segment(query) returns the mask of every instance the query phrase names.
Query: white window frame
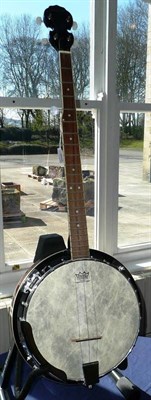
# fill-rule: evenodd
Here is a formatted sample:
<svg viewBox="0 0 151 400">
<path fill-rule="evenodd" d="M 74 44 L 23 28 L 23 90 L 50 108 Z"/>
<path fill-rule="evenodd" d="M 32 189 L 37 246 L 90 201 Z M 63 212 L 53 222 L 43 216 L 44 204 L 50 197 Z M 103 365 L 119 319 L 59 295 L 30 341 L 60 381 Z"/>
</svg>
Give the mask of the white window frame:
<svg viewBox="0 0 151 400">
<path fill-rule="evenodd" d="M 125 247 L 118 249 L 117 244 L 118 216 L 118 191 L 119 169 L 119 118 L 120 112 L 151 112 L 151 104 L 129 103 L 124 103 L 120 102 L 116 94 L 116 40 L 117 18 L 117 0 L 90 0 L 90 9 L 91 13 L 90 26 L 91 37 L 90 72 L 90 100 L 77 101 L 77 109 L 88 110 L 93 110 L 95 117 L 95 204 L 95 247 L 116 257 L 125 263 L 135 264 L 137 260 L 142 261 L 149 260 L 151 253 L 151 243 Z M 52 106 L 61 107 L 60 101 L 56 99 L 10 98 L 0 97 L 0 108 L 21 108 L 48 109 Z M 2 208 L 0 208 L 0 272 L 5 282 L 17 282 L 22 272 L 15 272 L 15 277 L 9 266 L 5 267 L 4 262 L 4 246 L 3 237 Z"/>
<path fill-rule="evenodd" d="M 91 93 L 90 97 L 94 99 L 99 99 L 102 93 L 103 98 L 102 102 L 102 106 L 97 114 L 96 123 L 96 133 L 95 137 L 96 143 L 96 164 L 95 168 L 96 176 L 96 206 L 95 225 L 96 245 L 97 249 L 105 251 L 121 260 L 122 262 L 135 264 L 139 261 L 144 261 L 151 260 L 151 243 L 144 243 L 139 245 L 127 246 L 121 248 L 117 248 L 118 217 L 118 192 L 119 170 L 119 142 L 120 138 L 119 131 L 119 118 L 121 112 L 151 112 L 151 104 L 139 103 L 124 103 L 120 102 L 116 93 L 116 41 L 117 19 L 117 0 L 91 0 L 91 15 L 92 15 L 90 32 L 91 36 L 90 81 Z"/>
</svg>

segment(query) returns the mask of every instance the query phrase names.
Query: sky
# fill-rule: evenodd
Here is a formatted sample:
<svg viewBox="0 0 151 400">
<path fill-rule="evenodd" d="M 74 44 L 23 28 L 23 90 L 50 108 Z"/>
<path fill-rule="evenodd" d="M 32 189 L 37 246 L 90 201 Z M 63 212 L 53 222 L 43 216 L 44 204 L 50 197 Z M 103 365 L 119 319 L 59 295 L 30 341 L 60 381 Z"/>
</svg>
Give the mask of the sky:
<svg viewBox="0 0 151 400">
<path fill-rule="evenodd" d="M 21 14 L 29 14 L 36 18 L 38 16 L 39 16 L 43 19 L 43 14 L 46 8 L 47 8 L 52 5 L 58 5 L 65 8 L 72 14 L 74 21 L 81 23 L 84 22 L 89 21 L 89 0 L 0 0 L 0 14 L 4 14 L 8 13 L 12 15 L 18 16 Z"/>
<path fill-rule="evenodd" d="M 72 14 L 74 21 L 81 24 L 81 23 L 89 21 L 90 17 L 90 12 L 89 7 L 90 1 L 88 0 L 0 0 L 0 14 L 4 14 L 8 13 L 13 16 L 18 16 L 22 14 L 29 14 L 33 16 L 35 18 L 38 16 L 43 17 L 44 10 L 50 6 L 51 5 L 57 5 L 61 6 L 65 8 Z M 128 3 L 130 1 L 128 0 L 118 0 L 119 5 L 123 5 Z"/>
</svg>

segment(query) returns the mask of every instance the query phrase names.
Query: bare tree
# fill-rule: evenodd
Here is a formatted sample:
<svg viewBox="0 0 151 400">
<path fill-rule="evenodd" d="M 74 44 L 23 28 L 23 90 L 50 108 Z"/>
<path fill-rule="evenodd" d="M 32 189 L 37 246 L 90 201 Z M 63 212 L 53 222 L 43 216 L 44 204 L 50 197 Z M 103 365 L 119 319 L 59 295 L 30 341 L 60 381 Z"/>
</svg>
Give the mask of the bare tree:
<svg viewBox="0 0 151 400">
<path fill-rule="evenodd" d="M 7 16 L 4 16 L 1 21 L 1 34 L 0 45 L 3 62 L 3 81 L 7 90 L 7 95 L 26 96 L 26 97 L 31 96 L 37 97 L 39 93 L 39 86 L 44 66 L 43 55 L 42 50 L 45 51 L 44 47 L 39 49 L 39 39 L 40 27 L 32 20 L 30 16 L 24 15 L 14 20 Z"/>
<path fill-rule="evenodd" d="M 130 0 L 128 4 L 125 6 L 120 7 L 118 15 L 117 45 L 117 91 L 121 101 L 135 102 L 144 101 L 145 95 L 146 58 L 147 44 L 147 22 L 148 12 L 147 14 L 148 6 L 141 0 L 136 0 L 133 2 Z M 122 132 L 132 135 L 132 130 L 136 132 L 137 125 L 142 124 L 142 115 L 140 120 L 139 114 L 136 119 L 136 114 L 123 114 L 121 120 L 122 128 L 123 126 Z"/>
<path fill-rule="evenodd" d="M 137 101 L 143 101 L 145 93 L 145 85 L 146 63 L 147 34 L 147 5 L 141 0 L 136 0 L 135 2 L 131 2 L 125 7 L 121 7 L 118 16 L 117 48 L 117 90 L 121 100 L 134 102 Z"/>
<path fill-rule="evenodd" d="M 46 97 L 55 98 L 60 96 L 60 82 L 59 61 L 58 54 L 49 43 L 44 44 L 41 38 L 41 28 L 29 15 L 22 15 L 18 18 L 14 18 L 4 15 L 1 19 L 0 25 L 1 33 L 0 44 L 1 62 L 0 69 L 2 78 L 3 86 L 5 86 L 5 95 L 11 96 L 28 97 Z M 89 33 L 88 28 L 83 25 L 76 35 L 75 39 L 77 43 L 77 47 L 72 49 L 73 68 L 73 72 L 76 91 L 76 96 L 80 98 L 87 97 L 89 88 Z M 36 119 L 36 114 L 31 113 L 31 110 L 20 110 L 22 126 L 27 128 L 32 117 Z"/>
<path fill-rule="evenodd" d="M 3 109 L 0 109 L 0 128 L 3 128 L 4 126 L 4 113 Z"/>
<path fill-rule="evenodd" d="M 59 64 L 59 60 L 57 51 L 53 49 L 49 42 L 45 45 L 41 44 L 46 47 L 45 48 L 44 59 L 44 63 L 45 67 L 44 68 L 41 82 L 43 94 L 45 97 L 56 98 L 61 95 L 60 94 L 60 81 Z"/>
<path fill-rule="evenodd" d="M 1 74 L 3 82 L 3 86 L 5 86 L 5 94 L 9 96 L 30 97 L 47 96 L 51 94 L 47 90 L 47 84 L 44 79 L 45 72 L 48 68 L 52 72 L 52 66 L 53 62 L 51 54 L 52 50 L 46 46 L 43 45 L 40 35 L 41 31 L 41 27 L 28 15 L 23 15 L 18 18 L 11 18 L 6 15 L 1 19 L 1 37 L 0 41 L 1 63 Z M 34 118 L 34 114 L 29 110 L 20 110 L 22 126 L 27 128 L 32 115 Z M 50 76 L 53 83 L 56 81 L 56 73 L 53 71 Z M 48 60 L 48 52 L 49 54 L 49 63 Z M 51 85 L 49 84 L 51 89 Z"/>
<path fill-rule="evenodd" d="M 89 75 L 90 71 L 90 62 L 89 58 L 90 50 L 89 29 L 88 26 L 87 26 L 83 24 L 81 28 L 79 29 L 77 34 L 75 36 L 75 40 L 76 46 L 72 48 L 74 49 L 72 50 L 73 70 L 74 80 L 75 82 L 76 96 L 80 98 L 87 98 L 89 94 L 89 83 L 90 79 Z"/>
<path fill-rule="evenodd" d="M 80 28 L 75 36 L 74 43 L 75 43 L 71 49 L 72 54 L 73 76 L 75 88 L 76 96 L 80 98 L 84 98 L 88 97 L 89 89 L 89 54 L 90 50 L 89 39 L 89 31 L 88 27 L 83 24 L 81 28 Z M 43 83 L 45 87 L 45 95 L 51 97 L 56 97 L 60 96 L 60 80 L 59 63 L 58 54 L 48 43 L 46 46 L 47 50 L 45 53 L 45 69 L 43 75 Z"/>
<path fill-rule="evenodd" d="M 3 85 L 5 85 L 6 90 L 6 94 L 24 97 L 36 97 L 40 96 L 49 97 L 58 97 L 60 94 L 60 88 L 59 65 L 58 54 L 48 42 L 45 46 L 40 36 L 41 28 L 29 15 L 23 15 L 18 18 L 11 18 L 5 15 L 1 20 L 1 34 L 0 45 L 2 65 L 1 69 L 3 72 Z M 75 36 L 75 41 L 77 42 L 77 46 L 72 49 L 73 69 L 76 92 L 77 96 L 81 98 L 88 94 L 89 82 L 89 32 L 87 27 L 84 24 Z"/>
</svg>

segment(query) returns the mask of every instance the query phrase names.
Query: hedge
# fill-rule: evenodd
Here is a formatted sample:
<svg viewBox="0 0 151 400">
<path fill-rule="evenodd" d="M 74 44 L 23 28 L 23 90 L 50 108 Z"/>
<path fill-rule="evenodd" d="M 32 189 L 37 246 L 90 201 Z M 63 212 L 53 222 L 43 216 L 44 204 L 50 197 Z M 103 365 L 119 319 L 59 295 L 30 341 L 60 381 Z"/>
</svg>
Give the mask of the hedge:
<svg viewBox="0 0 151 400">
<path fill-rule="evenodd" d="M 0 147 L 0 154 L 3 155 L 13 155 L 38 154 L 48 154 L 48 152 L 51 154 L 56 154 L 57 152 L 57 146 L 47 146 L 32 144 L 28 144 L 20 145 L 22 144 L 6 145 L 2 144 Z"/>
</svg>

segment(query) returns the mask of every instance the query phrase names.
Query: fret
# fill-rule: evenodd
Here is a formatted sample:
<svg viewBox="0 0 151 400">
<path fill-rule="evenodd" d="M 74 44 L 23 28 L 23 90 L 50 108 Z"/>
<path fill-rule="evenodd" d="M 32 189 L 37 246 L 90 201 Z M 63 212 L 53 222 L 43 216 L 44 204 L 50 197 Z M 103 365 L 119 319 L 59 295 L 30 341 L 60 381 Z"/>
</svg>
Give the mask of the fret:
<svg viewBox="0 0 151 400">
<path fill-rule="evenodd" d="M 74 191 L 72 188 L 72 192 L 71 194 L 70 184 L 68 187 L 69 192 L 68 195 L 68 199 L 69 201 L 72 200 L 72 195 L 75 195 L 73 196 L 78 198 L 77 199 L 81 200 L 83 196 L 83 191 L 82 190 L 80 191 L 79 189 L 78 194 L 76 188 Z"/>
<path fill-rule="evenodd" d="M 62 87 L 63 93 L 63 94 L 64 99 L 67 95 L 69 97 L 74 95 L 74 91 L 73 84 L 70 82 L 64 82 Z"/>
<path fill-rule="evenodd" d="M 81 227 L 81 230 L 79 227 L 79 229 L 74 227 L 70 227 L 70 237 L 73 237 L 73 239 L 76 243 L 77 238 L 78 239 L 80 244 L 80 240 L 81 242 L 86 235 L 87 237 L 87 228 L 85 227 Z"/>
<path fill-rule="evenodd" d="M 83 204 L 83 208 L 82 205 L 80 208 L 78 204 L 77 206 L 72 205 L 72 202 L 70 202 L 70 215 L 73 216 L 78 215 L 76 214 L 80 215 L 84 215 L 86 214 L 85 210 L 85 206 Z"/>
<path fill-rule="evenodd" d="M 65 149 L 66 152 L 68 148 L 69 150 L 69 148 L 75 150 L 73 149 L 77 149 L 75 148 L 79 146 L 79 144 L 77 143 L 72 143 L 73 138 L 69 138 L 70 142 L 66 143 L 64 143 Z"/>
<path fill-rule="evenodd" d="M 71 183 L 67 181 L 68 186 L 68 190 L 73 192 L 77 192 L 79 195 L 79 192 L 83 192 L 83 188 L 82 181 L 80 183 L 74 182 Z"/>
<path fill-rule="evenodd" d="M 75 164 L 71 163 L 70 164 L 66 164 L 66 169 L 67 175 L 71 174 L 74 175 L 81 174 L 81 164 L 77 163 L 79 164 Z"/>
<path fill-rule="evenodd" d="M 78 254 L 79 258 L 85 257 L 89 257 L 89 248 L 88 243 L 89 242 L 85 243 L 84 249 L 82 245 L 83 237 L 88 234 L 87 233 L 86 231 L 84 232 L 83 230 L 83 232 L 80 236 L 76 235 L 76 233 L 75 231 L 72 238 L 72 235 L 70 235 L 70 241 L 74 240 L 74 244 L 71 248 L 72 256 L 72 258 L 76 258 Z"/>
<path fill-rule="evenodd" d="M 82 210 L 82 207 L 81 209 L 78 207 L 74 207 L 73 209 L 70 203 L 70 215 L 72 218 L 76 218 L 77 214 L 79 218 L 82 216 L 86 217 L 85 207 L 84 206 Z"/>
<path fill-rule="evenodd" d="M 68 198 L 68 202 L 72 201 L 76 196 L 76 198 L 78 201 L 82 201 L 83 199 L 83 191 L 79 191 L 78 193 L 71 191 L 69 191 L 67 195 Z"/>
<path fill-rule="evenodd" d="M 71 177 L 67 177 L 67 184 L 69 185 L 73 185 L 70 187 L 74 190 L 82 190 L 83 188 L 83 183 L 81 179 L 77 179 L 79 178 L 71 175 L 69 176 Z"/>
<path fill-rule="evenodd" d="M 89 251 L 87 249 L 83 250 L 79 248 L 79 251 L 77 251 L 73 250 L 72 257 L 73 259 L 77 259 L 88 258 L 90 257 Z"/>
<path fill-rule="evenodd" d="M 71 97 L 67 96 L 65 97 L 64 98 L 63 103 L 64 111 L 67 110 L 71 109 L 75 111 L 75 102 L 74 97 L 70 96 Z"/>
<path fill-rule="evenodd" d="M 84 228 L 87 231 L 86 217 L 85 213 L 81 213 L 83 214 L 73 214 L 69 216 L 69 223 L 70 231 L 72 234 L 76 232 L 79 234 Z"/>
<path fill-rule="evenodd" d="M 82 248 L 84 247 L 85 249 L 88 244 L 88 240 L 86 239 L 85 238 L 85 234 L 82 238 L 82 241 L 78 234 L 74 233 L 75 243 L 74 247 L 76 250 L 76 248 L 80 249 L 78 248 Z M 71 236 L 70 237 L 71 239 Z"/>
<path fill-rule="evenodd" d="M 79 154 L 72 154 L 74 155 L 69 154 L 65 154 L 65 159 L 68 164 L 75 164 L 75 165 L 79 163 L 80 165 L 80 158 Z"/>
<path fill-rule="evenodd" d="M 79 250 L 87 251 L 87 248 L 88 242 L 83 240 L 84 239 L 80 240 L 82 239 L 78 240 L 80 239 L 75 235 L 76 243 L 74 247 L 74 251 L 79 253 Z"/>
<path fill-rule="evenodd" d="M 76 191 L 72 190 L 72 195 L 75 197 L 77 197 L 77 199 L 81 200 L 83 196 L 83 191 L 79 191 L 77 195 L 77 191 L 75 190 Z M 67 189 L 69 190 L 68 197 L 68 201 L 69 203 L 71 199 L 72 200 L 71 192 L 70 191 L 70 187 Z"/>
<path fill-rule="evenodd" d="M 76 193 L 79 193 L 79 191 L 83 191 L 83 181 L 80 179 L 79 181 L 78 177 L 71 175 L 70 176 L 66 176 L 66 180 L 69 187 L 70 185 L 70 194 L 72 190 L 73 192 L 74 190 L 78 192 Z"/>
<path fill-rule="evenodd" d="M 79 147 L 79 140 L 77 136 L 78 135 L 76 135 L 73 133 L 65 133 L 63 139 L 64 145 L 67 146 L 72 144 L 74 145 L 78 145 Z"/>
<path fill-rule="evenodd" d="M 73 186 L 71 186 L 73 190 L 79 190 L 79 188 L 81 189 L 83 188 L 83 184 L 82 180 L 77 179 L 75 179 L 79 177 L 76 177 L 71 175 L 70 177 L 67 177 L 67 182 L 68 186 L 71 185 Z"/>
<path fill-rule="evenodd" d="M 84 201 L 84 199 L 80 200 L 81 199 L 76 199 L 74 195 L 74 198 L 70 200 L 70 207 L 75 204 L 75 209 L 77 209 L 84 208 L 85 210 Z"/>
<path fill-rule="evenodd" d="M 69 109 L 65 109 L 67 110 L 63 110 L 62 119 L 63 123 L 65 122 L 69 122 L 76 123 L 76 111 L 72 109 L 71 110 Z"/>
<path fill-rule="evenodd" d="M 70 128 L 70 131 L 68 132 L 64 132 L 64 138 L 66 137 L 70 137 L 68 136 L 70 135 L 74 136 L 78 143 L 79 143 L 79 139 L 75 132 L 73 132 Z"/>
<path fill-rule="evenodd" d="M 71 70 L 66 68 L 62 68 L 61 74 L 62 78 L 62 85 L 65 83 L 72 83 L 72 72 Z"/>
<path fill-rule="evenodd" d="M 80 176 L 78 175 L 71 175 L 73 174 L 69 175 L 69 173 L 66 179 L 67 180 L 67 184 L 71 184 L 69 185 L 75 184 L 80 185 L 80 183 L 83 187 L 83 183 Z"/>
<path fill-rule="evenodd" d="M 82 217 L 80 221 L 80 219 L 76 219 L 75 221 L 75 218 L 70 220 L 69 224 L 70 228 L 70 231 L 71 229 L 73 233 L 73 229 L 74 230 L 79 233 L 81 230 L 83 233 L 83 230 L 86 230 L 85 221 L 85 217 L 84 215 L 82 220 Z"/>
<path fill-rule="evenodd" d="M 72 231 L 69 231 L 73 233 L 71 234 L 70 235 L 70 239 L 71 241 L 73 237 L 73 243 L 70 244 L 73 244 L 73 248 L 75 246 L 75 242 L 80 248 L 80 243 L 84 242 L 82 241 L 85 240 L 85 247 L 88 242 L 87 239 L 87 229 L 82 229 L 76 230 L 78 229 L 72 229 Z"/>
<path fill-rule="evenodd" d="M 81 240 L 79 240 L 78 236 L 74 236 L 76 237 L 76 243 L 75 250 L 76 248 L 79 249 L 79 247 L 84 248 L 86 248 L 87 244 L 87 240 L 83 238 L 82 242 Z"/>
<path fill-rule="evenodd" d="M 76 211 L 80 211 L 79 210 L 75 210 L 74 214 L 70 208 L 70 218 L 75 218 L 77 215 Z M 82 212 L 81 214 L 81 212 L 78 214 L 80 221 L 82 216 L 83 218 L 84 216 L 84 220 L 86 215 L 85 212 Z"/>
<path fill-rule="evenodd" d="M 68 133 L 72 132 L 73 133 L 77 134 L 77 123 L 75 120 L 74 122 L 69 120 L 70 121 L 62 121 L 63 131 L 63 132 Z"/>
<path fill-rule="evenodd" d="M 69 53 L 61 52 L 60 53 L 61 67 L 64 68 L 70 68 L 68 69 L 72 70 L 71 59 L 71 55 L 69 51 Z"/>
<path fill-rule="evenodd" d="M 87 251 L 87 242 L 85 243 L 81 243 L 81 241 L 77 243 L 76 242 L 76 246 L 74 246 L 74 250 L 77 254 L 78 255 L 79 254 L 80 255 L 81 250 L 85 252 Z"/>
<path fill-rule="evenodd" d="M 81 242 L 75 246 L 74 247 L 74 253 L 78 254 L 76 255 L 79 256 L 77 255 L 81 256 L 81 249 L 83 253 L 84 252 L 87 252 L 87 243 L 85 244 L 81 244 Z"/>
<path fill-rule="evenodd" d="M 78 136 L 77 136 L 73 133 L 74 134 L 70 133 L 68 133 L 64 135 L 63 140 L 64 145 L 69 146 L 69 145 L 71 146 L 75 146 L 76 148 L 76 145 L 79 149 L 79 143 Z"/>
<path fill-rule="evenodd" d="M 76 213 L 76 209 L 74 213 L 72 213 L 72 219 L 70 214 L 69 216 L 69 220 L 71 223 L 71 227 L 76 229 L 78 228 L 82 230 L 84 228 L 82 227 L 87 228 L 86 218 L 86 214 L 85 214 L 84 210 L 81 212 Z M 72 207 L 70 211 L 72 212 Z M 77 211 L 79 211 L 78 209 Z"/>
<path fill-rule="evenodd" d="M 70 125 L 70 128 L 72 131 L 74 126 L 76 129 L 75 133 L 77 134 L 77 120 L 76 119 L 73 121 L 67 120 L 66 122 L 63 118 L 62 121 L 63 125 L 67 126 L 68 128 Z M 75 114 L 76 116 L 76 111 Z"/>
<path fill-rule="evenodd" d="M 85 202 L 83 196 L 81 192 L 77 194 L 76 192 L 76 194 L 72 192 L 71 194 L 71 191 L 68 195 L 68 208 L 69 208 L 71 213 L 76 216 L 77 215 L 85 215 Z"/>
<path fill-rule="evenodd" d="M 73 174 L 72 170 L 70 174 L 70 169 L 68 172 L 68 177 L 70 178 L 74 177 L 72 178 L 75 179 L 79 177 L 79 173 L 74 172 Z"/>
<path fill-rule="evenodd" d="M 67 157 L 68 155 L 72 156 L 78 156 L 79 154 L 79 148 L 78 144 L 64 144 L 64 151 Z"/>
<path fill-rule="evenodd" d="M 83 244 L 82 245 L 84 235 L 88 233 L 85 232 L 81 237 L 78 237 L 75 232 L 73 237 L 74 239 L 74 245 L 72 249 L 73 253 L 74 251 L 76 256 L 77 256 L 77 252 L 79 256 L 85 255 L 81 253 L 83 252 L 87 252 L 88 255 L 89 253 L 89 249 L 88 242 L 86 242 Z M 72 240 L 71 237 L 70 235 L 70 240 Z M 85 256 L 87 256 L 86 253 Z"/>
</svg>

